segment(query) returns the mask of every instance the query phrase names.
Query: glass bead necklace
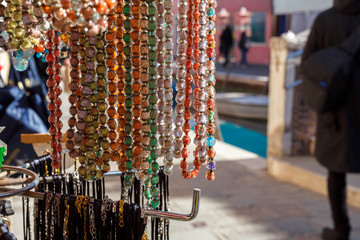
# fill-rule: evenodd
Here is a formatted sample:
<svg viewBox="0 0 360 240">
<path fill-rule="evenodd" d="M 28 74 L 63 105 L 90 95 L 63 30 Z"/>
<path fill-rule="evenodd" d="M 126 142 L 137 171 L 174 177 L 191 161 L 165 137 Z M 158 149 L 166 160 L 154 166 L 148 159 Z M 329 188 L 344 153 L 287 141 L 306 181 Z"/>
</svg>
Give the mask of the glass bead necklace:
<svg viewBox="0 0 360 240">
<path fill-rule="evenodd" d="M 185 94 L 184 106 L 185 108 L 183 118 L 176 119 L 179 125 L 182 125 L 182 129 L 184 134 L 183 139 L 183 147 L 181 150 L 181 154 L 182 160 L 180 164 L 180 167 L 182 171 L 182 175 L 186 180 L 192 177 L 190 172 L 187 171 L 188 166 L 187 159 L 189 155 L 188 145 L 190 144 L 191 140 L 189 135 L 190 129 L 190 124 L 189 122 L 191 118 L 191 114 L 190 109 L 191 101 L 190 96 L 192 91 L 191 86 L 193 79 L 192 72 L 193 62 L 192 64 L 193 45 L 192 47 L 193 41 L 193 12 L 194 4 L 193 0 L 188 0 L 187 19 L 187 37 L 186 39 L 187 43 L 186 56 L 187 58 L 185 66 L 186 68 L 186 74 L 185 81 L 186 79 Z M 182 95 L 177 98 L 182 98 Z"/>
<path fill-rule="evenodd" d="M 130 0 L 125 0 L 125 4 L 123 9 L 125 17 L 124 24 L 124 30 L 125 28 L 124 37 L 125 46 L 124 48 L 125 60 L 124 64 L 125 70 L 125 84 L 124 88 L 125 98 L 125 112 L 124 116 L 125 120 L 125 124 L 124 128 L 125 130 L 124 145 L 124 149 L 123 153 L 126 159 L 125 164 L 126 172 L 124 178 L 124 184 L 127 189 L 132 185 L 133 181 L 132 160 L 132 120 L 133 116 L 132 111 L 132 97 L 133 93 L 132 88 L 132 53 L 131 30 L 132 30 L 131 23 L 131 15 L 132 13 L 131 8 L 131 4 Z"/>
<path fill-rule="evenodd" d="M 136 176 L 142 183 L 149 178 L 148 170 L 150 165 L 147 158 L 149 157 L 149 136 L 150 126 L 148 122 L 148 114 L 147 109 L 148 105 L 149 87 L 147 86 L 148 82 L 148 70 L 149 64 L 148 55 L 149 51 L 148 44 L 148 6 L 146 0 L 142 0 L 140 7 L 140 17 L 141 15 L 140 24 L 140 52 L 141 56 L 140 61 L 141 70 L 140 75 L 140 89 L 141 107 L 140 111 L 141 119 L 141 133 L 142 135 L 141 140 L 141 144 L 140 167 L 136 172 Z"/>
<path fill-rule="evenodd" d="M 182 126 L 184 122 L 184 116 L 185 108 L 184 103 L 186 94 L 185 93 L 186 85 L 187 69 L 185 66 L 187 62 L 187 53 L 186 55 L 187 47 L 187 10 L 187 0 L 178 0 L 178 23 L 177 32 L 178 30 L 177 39 L 177 44 L 176 75 L 177 81 L 176 85 L 176 89 L 177 93 L 175 98 L 177 104 L 175 108 L 175 124 L 174 135 L 175 139 L 174 150 L 174 156 L 177 158 L 181 158 L 181 152 L 183 144 L 182 139 L 183 135 Z M 182 162 L 181 164 L 187 164 L 183 162 Z M 191 91 L 191 85 L 190 88 Z"/>
<path fill-rule="evenodd" d="M 51 140 L 50 145 L 52 149 L 51 155 L 52 161 L 52 167 L 55 169 L 59 169 L 61 165 L 61 156 L 62 149 L 61 145 L 62 135 L 61 129 L 62 127 L 62 123 L 60 120 L 62 113 L 60 109 L 61 104 L 61 100 L 59 97 L 61 93 L 61 89 L 59 86 L 61 79 L 59 72 L 60 68 L 59 59 L 58 59 L 60 52 L 58 48 L 60 41 L 58 35 L 56 31 L 51 30 L 46 33 L 47 39 L 46 48 L 48 52 L 46 59 L 48 66 L 46 70 L 48 76 L 47 85 L 49 89 L 48 94 L 50 101 L 48 107 L 50 113 L 49 120 L 50 125 L 49 132 L 51 136 Z"/>
<path fill-rule="evenodd" d="M 172 87 L 173 69 L 173 39 L 172 41 L 173 33 L 173 16 L 172 12 L 173 2 L 172 0 L 164 0 L 164 5 L 165 11 L 164 15 L 165 25 L 165 55 L 164 53 L 165 61 L 165 77 L 164 81 L 165 93 L 165 126 L 164 157 L 164 173 L 168 175 L 173 172 L 173 127 L 172 121 L 173 111 L 173 91 Z"/>
<path fill-rule="evenodd" d="M 124 116 L 126 111 L 124 103 L 125 103 L 125 95 L 124 91 L 125 83 L 124 79 L 125 73 L 124 65 L 125 61 L 125 57 L 124 53 L 125 43 L 123 39 L 125 30 L 124 29 L 124 21 L 125 17 L 123 12 L 124 6 L 124 0 L 118 0 L 116 10 L 116 42 L 117 56 L 116 58 L 118 67 L 117 70 L 117 77 L 118 99 L 118 103 L 117 107 L 118 119 L 117 117 L 118 123 L 117 127 L 118 137 L 117 142 L 120 149 L 120 158 L 118 161 L 118 167 L 119 171 L 124 172 L 126 171 L 125 165 L 126 159 L 124 153 L 126 149 L 126 145 L 124 144 L 124 140 L 126 135 L 125 130 L 126 121 Z"/>
<path fill-rule="evenodd" d="M 78 156 L 78 147 L 75 146 L 75 142 L 79 142 L 79 139 L 77 139 L 78 134 L 75 134 L 75 127 L 77 119 L 76 118 L 77 110 L 76 106 L 78 102 L 79 98 L 78 98 L 80 90 L 79 89 L 80 78 L 79 63 L 79 55 L 80 47 L 79 43 L 80 35 L 78 28 L 74 27 L 70 29 L 70 37 L 69 41 L 70 49 L 70 64 L 71 68 L 70 73 L 70 78 L 71 80 L 69 84 L 69 89 L 71 93 L 68 100 L 71 105 L 69 109 L 71 116 L 68 120 L 68 124 L 69 128 L 66 132 L 66 135 L 68 139 L 66 143 L 66 147 L 69 151 L 69 156 L 74 159 Z"/>
<path fill-rule="evenodd" d="M 105 62 L 107 70 L 106 74 L 108 82 L 108 87 L 107 85 L 108 93 L 108 100 L 109 106 L 107 110 L 107 114 L 108 118 L 107 124 L 109 129 L 108 132 L 108 136 L 110 141 L 111 159 L 116 162 L 118 160 L 119 156 L 117 138 L 117 120 L 116 122 L 117 114 L 117 94 L 118 90 L 116 72 L 117 68 L 116 57 L 115 34 L 115 27 L 114 23 L 116 18 L 114 10 L 110 10 L 109 14 L 107 15 L 108 25 L 108 30 L 105 35 L 106 47 L 105 46 L 106 54 L 106 58 Z M 102 118 L 106 118 L 106 114 L 103 114 Z"/>
<path fill-rule="evenodd" d="M 208 19 L 207 48 L 206 52 L 208 58 L 206 66 L 207 66 L 207 88 L 208 98 L 207 102 L 208 116 L 209 123 L 207 129 L 207 135 L 208 133 L 207 141 L 208 151 L 207 149 L 208 161 L 207 166 L 208 170 L 206 174 L 207 179 L 211 181 L 215 180 L 215 175 L 214 171 L 216 168 L 215 161 L 214 159 L 216 154 L 214 149 L 215 141 L 215 124 L 214 119 L 215 97 L 215 78 L 214 74 L 215 70 L 215 30 L 215 17 L 216 0 L 208 0 L 207 2 L 208 6 L 206 12 Z"/>
<path fill-rule="evenodd" d="M 133 81 L 132 86 L 133 94 L 132 98 L 133 106 L 132 111 L 133 115 L 132 126 L 133 129 L 132 134 L 133 143 L 132 144 L 132 169 L 137 170 L 140 168 L 141 160 L 140 156 L 142 151 L 141 142 L 142 137 L 140 132 L 142 127 L 140 116 L 141 112 L 141 101 L 140 90 L 141 86 L 140 75 L 141 70 L 140 69 L 140 0 L 133 0 L 132 11 L 132 21 L 131 19 L 132 31 L 131 35 L 132 41 L 132 67 L 133 65 L 132 73 Z"/>
<path fill-rule="evenodd" d="M 150 138 L 150 156 L 148 160 L 150 164 L 151 173 L 150 174 L 150 178 L 146 181 L 145 196 L 148 200 L 148 206 L 154 209 L 158 207 L 160 203 L 160 192 L 157 186 L 159 179 L 158 175 L 159 171 L 159 165 L 157 162 L 158 155 L 157 132 L 157 96 L 156 89 L 157 91 L 156 74 L 156 52 L 155 50 L 157 42 L 156 35 L 155 36 L 156 25 L 155 18 L 157 10 L 153 0 L 148 0 L 148 16 L 149 22 L 148 26 L 149 42 L 149 79 L 148 83 L 149 91 L 149 99 L 148 97 L 149 105 L 149 116 L 150 130 L 149 134 Z"/>
<path fill-rule="evenodd" d="M 164 146 L 165 140 L 165 127 L 164 123 L 165 115 L 165 108 L 166 102 L 165 97 L 164 78 L 165 80 L 164 72 L 165 67 L 164 48 L 165 42 L 164 44 L 165 39 L 164 26 L 164 0 L 156 0 L 157 14 L 156 19 L 157 27 L 156 31 L 157 41 L 158 39 L 156 48 L 157 52 L 157 60 L 156 58 L 157 66 L 156 68 L 157 72 L 157 84 L 158 106 L 158 116 L 157 120 L 158 130 L 159 152 L 159 157 L 163 157 L 165 150 Z"/>
</svg>

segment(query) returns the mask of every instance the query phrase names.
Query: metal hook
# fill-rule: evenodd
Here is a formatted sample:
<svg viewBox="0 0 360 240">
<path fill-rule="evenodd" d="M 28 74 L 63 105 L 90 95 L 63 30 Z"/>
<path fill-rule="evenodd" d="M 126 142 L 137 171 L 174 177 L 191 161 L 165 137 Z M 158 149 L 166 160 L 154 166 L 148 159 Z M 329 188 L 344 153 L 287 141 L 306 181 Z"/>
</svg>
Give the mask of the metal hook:
<svg viewBox="0 0 360 240">
<path fill-rule="evenodd" d="M 184 214 L 155 210 L 145 209 L 145 211 L 144 212 L 146 216 L 151 217 L 161 218 L 165 219 L 181 221 L 190 221 L 194 219 L 195 219 L 199 211 L 200 201 L 201 190 L 198 188 L 194 188 L 193 190 L 193 194 L 192 209 L 190 213 L 191 214 Z M 25 192 L 19 193 L 19 195 L 23 195 L 29 197 L 41 199 L 43 199 L 45 194 L 38 192 L 29 191 Z M 4 187 L 0 187 L 0 192 L 4 191 L 8 191 L 15 190 L 10 188 Z"/>
</svg>

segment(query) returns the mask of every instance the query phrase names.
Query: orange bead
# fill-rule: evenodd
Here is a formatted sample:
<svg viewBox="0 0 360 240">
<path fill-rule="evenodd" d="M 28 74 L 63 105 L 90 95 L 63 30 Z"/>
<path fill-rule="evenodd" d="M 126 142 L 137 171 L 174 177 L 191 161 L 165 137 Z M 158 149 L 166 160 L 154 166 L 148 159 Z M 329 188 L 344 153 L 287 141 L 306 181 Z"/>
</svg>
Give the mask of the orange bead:
<svg viewBox="0 0 360 240">
<path fill-rule="evenodd" d="M 133 102 L 134 104 L 139 105 L 141 103 L 141 99 L 140 95 L 133 95 Z"/>
<path fill-rule="evenodd" d="M 133 79 L 136 80 L 140 79 L 140 71 L 138 69 L 134 69 L 133 72 Z M 133 66 L 138 67 L 139 67 L 140 62 L 136 60 L 135 61 L 136 63 L 137 61 L 137 64 Z M 132 60 L 134 61 L 134 59 Z"/>
<path fill-rule="evenodd" d="M 109 136 L 108 136 L 111 141 L 115 141 L 117 137 L 117 132 L 112 130 L 113 131 L 109 131 Z"/>
<path fill-rule="evenodd" d="M 117 102 L 117 96 L 115 95 L 109 95 L 108 97 L 108 101 L 110 105 L 115 105 Z"/>
<path fill-rule="evenodd" d="M 98 4 L 95 5 L 96 11 L 100 14 L 102 15 L 107 13 L 108 9 L 108 4 L 107 6 L 106 2 L 102 1 L 99 1 Z"/>
<path fill-rule="evenodd" d="M 138 107 L 134 108 L 133 109 L 133 114 L 135 118 L 139 118 L 141 114 L 141 112 L 140 108 L 136 108 Z"/>
<path fill-rule="evenodd" d="M 118 162 L 120 159 L 120 155 L 118 151 L 114 151 L 113 153 L 112 151 L 111 157 L 111 161 Z"/>
<path fill-rule="evenodd" d="M 44 51 L 44 47 L 40 45 L 34 47 L 35 52 L 40 53 Z"/>
<path fill-rule="evenodd" d="M 43 7 L 42 5 L 43 11 L 43 12 L 47 14 L 51 14 L 52 12 L 52 10 L 50 6 L 44 5 Z"/>
<path fill-rule="evenodd" d="M 211 171 L 208 171 L 206 174 L 206 176 L 207 180 L 212 181 L 214 181 L 216 177 L 215 178 L 215 173 Z"/>
<path fill-rule="evenodd" d="M 139 156 L 142 152 L 142 147 L 140 146 L 138 146 L 134 148 L 133 153 L 137 156 Z"/>
<path fill-rule="evenodd" d="M 110 93 L 115 94 L 117 91 L 117 84 L 112 82 L 111 81 L 108 85 L 108 89 Z"/>
<path fill-rule="evenodd" d="M 141 122 L 138 120 L 133 120 L 133 129 L 136 131 L 140 131 L 142 126 Z"/>
<path fill-rule="evenodd" d="M 116 6 L 115 5 L 116 1 L 114 0 L 106 0 L 106 2 L 109 8 L 112 9 Z"/>
<path fill-rule="evenodd" d="M 118 148 L 118 144 L 115 142 L 111 142 L 110 144 L 110 148 L 112 151 L 116 151 Z M 116 159 L 115 161 L 117 161 Z"/>
</svg>

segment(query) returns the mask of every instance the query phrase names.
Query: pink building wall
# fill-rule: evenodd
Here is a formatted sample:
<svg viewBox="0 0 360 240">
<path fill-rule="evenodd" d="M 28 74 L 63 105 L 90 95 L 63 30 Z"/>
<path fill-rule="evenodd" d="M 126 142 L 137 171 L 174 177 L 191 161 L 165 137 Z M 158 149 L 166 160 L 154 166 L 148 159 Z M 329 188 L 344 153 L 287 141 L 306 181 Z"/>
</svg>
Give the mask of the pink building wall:
<svg viewBox="0 0 360 240">
<path fill-rule="evenodd" d="M 234 25 L 234 38 L 236 43 L 234 48 L 233 53 L 237 62 L 239 62 L 241 56 L 240 51 L 237 45 L 240 39 L 241 30 L 239 28 L 240 23 L 240 19 L 239 14 L 241 7 L 245 7 L 249 12 L 263 12 L 266 14 L 265 43 L 263 44 L 259 44 L 253 43 L 251 48 L 248 54 L 248 60 L 250 64 L 269 64 L 270 52 L 269 47 L 269 43 L 272 33 L 272 17 L 273 19 L 272 10 L 272 0 L 218 0 L 217 14 L 218 17 L 221 9 L 224 8 L 229 12 L 232 18 L 232 22 Z M 223 27 L 219 17 L 217 19 L 217 41 L 219 44 L 219 40 Z"/>
</svg>

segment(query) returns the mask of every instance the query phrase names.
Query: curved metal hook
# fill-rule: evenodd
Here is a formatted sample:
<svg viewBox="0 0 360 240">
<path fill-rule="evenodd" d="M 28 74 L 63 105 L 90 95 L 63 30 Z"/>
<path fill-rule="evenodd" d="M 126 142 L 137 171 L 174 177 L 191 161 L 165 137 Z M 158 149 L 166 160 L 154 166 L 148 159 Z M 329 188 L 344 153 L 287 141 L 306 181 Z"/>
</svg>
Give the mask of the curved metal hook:
<svg viewBox="0 0 360 240">
<path fill-rule="evenodd" d="M 200 201 L 201 189 L 197 188 L 193 188 L 193 196 L 192 209 L 190 213 L 191 214 L 182 214 L 170 212 L 146 209 L 145 211 L 145 215 L 148 216 L 166 219 L 172 220 L 183 221 L 190 221 L 196 218 L 197 215 L 199 211 Z"/>
</svg>

